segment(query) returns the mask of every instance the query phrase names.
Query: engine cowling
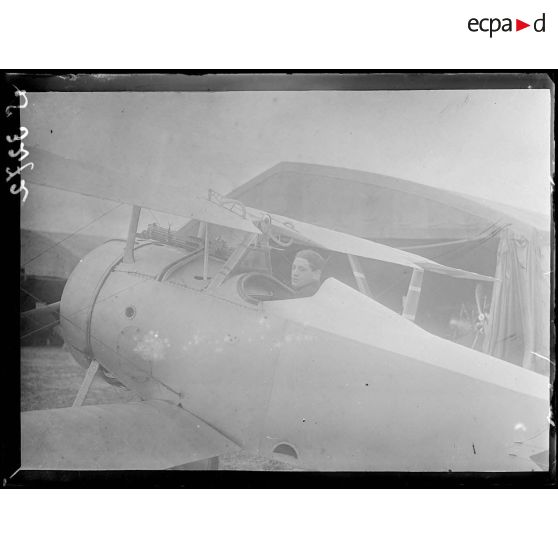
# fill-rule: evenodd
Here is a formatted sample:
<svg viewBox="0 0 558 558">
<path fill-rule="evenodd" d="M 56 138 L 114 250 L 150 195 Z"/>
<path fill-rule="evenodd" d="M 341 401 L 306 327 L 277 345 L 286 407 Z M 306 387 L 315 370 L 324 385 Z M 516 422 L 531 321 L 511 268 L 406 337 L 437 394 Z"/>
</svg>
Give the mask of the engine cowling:
<svg viewBox="0 0 558 558">
<path fill-rule="evenodd" d="M 121 240 L 110 240 L 95 249 L 84 257 L 74 269 L 67 282 L 62 295 L 60 306 L 60 321 L 64 339 L 79 364 L 86 367 L 91 360 L 91 322 L 92 312 L 98 295 L 108 277 L 115 265 L 122 261 L 125 242 Z"/>
</svg>

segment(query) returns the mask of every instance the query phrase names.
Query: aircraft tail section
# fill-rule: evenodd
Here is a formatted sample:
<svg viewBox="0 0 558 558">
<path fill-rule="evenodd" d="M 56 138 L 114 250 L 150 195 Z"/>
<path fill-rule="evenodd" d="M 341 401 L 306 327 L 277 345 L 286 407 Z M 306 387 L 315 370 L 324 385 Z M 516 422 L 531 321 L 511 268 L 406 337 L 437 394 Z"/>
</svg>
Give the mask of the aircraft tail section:
<svg viewBox="0 0 558 558">
<path fill-rule="evenodd" d="M 454 373 L 460 374 L 530 396 L 547 401 L 549 397 L 548 379 L 537 373 L 435 336 L 393 311 L 334 278 L 328 278 L 314 296 L 306 298 L 265 302 L 264 306 L 267 311 L 308 328 L 322 331 L 433 366 Z"/>
</svg>

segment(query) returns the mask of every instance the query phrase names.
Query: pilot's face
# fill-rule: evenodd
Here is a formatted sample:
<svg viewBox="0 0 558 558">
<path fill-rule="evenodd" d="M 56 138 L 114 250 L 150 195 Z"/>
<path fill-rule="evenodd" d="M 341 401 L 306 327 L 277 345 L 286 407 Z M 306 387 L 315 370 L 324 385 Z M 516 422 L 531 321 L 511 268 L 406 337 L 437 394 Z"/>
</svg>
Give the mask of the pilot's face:
<svg viewBox="0 0 558 558">
<path fill-rule="evenodd" d="M 293 261 L 291 273 L 291 282 L 294 289 L 299 289 L 311 283 L 319 280 L 320 270 L 312 270 L 309 263 L 306 259 L 297 256 Z"/>
</svg>

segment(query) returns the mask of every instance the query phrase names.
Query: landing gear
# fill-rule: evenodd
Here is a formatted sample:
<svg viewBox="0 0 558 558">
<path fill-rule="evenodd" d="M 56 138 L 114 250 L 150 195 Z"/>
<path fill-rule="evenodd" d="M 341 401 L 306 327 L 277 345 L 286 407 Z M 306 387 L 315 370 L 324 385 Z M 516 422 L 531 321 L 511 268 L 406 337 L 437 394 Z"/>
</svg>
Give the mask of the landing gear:
<svg viewBox="0 0 558 558">
<path fill-rule="evenodd" d="M 102 377 L 105 381 L 111 385 L 118 387 L 125 387 L 113 374 L 104 368 L 100 366 L 100 372 Z"/>
<path fill-rule="evenodd" d="M 87 370 L 84 378 L 73 403 L 72 407 L 77 407 L 82 405 L 86 397 L 92 382 L 96 374 L 99 370 L 100 366 L 96 360 L 92 360 Z"/>
</svg>

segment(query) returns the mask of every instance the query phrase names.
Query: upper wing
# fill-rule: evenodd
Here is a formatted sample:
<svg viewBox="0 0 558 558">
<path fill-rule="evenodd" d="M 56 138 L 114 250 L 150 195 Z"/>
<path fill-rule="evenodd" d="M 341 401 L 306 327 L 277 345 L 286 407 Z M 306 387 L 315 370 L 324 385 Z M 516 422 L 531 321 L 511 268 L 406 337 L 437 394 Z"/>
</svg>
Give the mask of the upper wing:
<svg viewBox="0 0 558 558">
<path fill-rule="evenodd" d="M 175 192 L 150 182 L 146 177 L 135 177 L 92 163 L 79 161 L 63 157 L 37 147 L 32 147 L 34 167 L 26 176 L 31 183 L 78 193 L 85 195 L 149 208 L 154 210 L 234 228 L 252 233 L 260 232 L 249 220 L 235 213 L 223 209 L 203 198 L 183 196 L 177 199 Z M 89 184 L 96 184 L 94 193 L 89 188 Z"/>
<path fill-rule="evenodd" d="M 253 233 L 262 232 L 254 223 L 260 223 L 270 216 L 273 228 L 300 241 L 330 250 L 383 261 L 457 277 L 478 280 L 493 280 L 494 278 L 439 264 L 424 257 L 358 237 L 261 211 L 253 208 L 246 208 L 242 215 L 205 198 L 184 196 L 178 200 L 174 192 L 151 183 L 144 177 L 134 177 L 94 164 L 68 159 L 36 147 L 32 147 L 35 166 L 29 173 L 29 181 L 37 184 L 144 207 Z M 88 184 L 95 184 L 95 193 L 88 190 Z"/>
<path fill-rule="evenodd" d="M 178 406 L 162 401 L 149 401 L 120 404 L 98 405 L 23 412 L 21 421 L 21 468 L 28 470 L 142 470 L 165 469 L 217 456 L 232 448 L 237 448 L 236 444 L 196 417 Z"/>
<path fill-rule="evenodd" d="M 458 278 L 465 278 L 477 280 L 492 281 L 493 277 L 483 275 L 443 265 L 424 257 L 355 236 L 287 218 L 279 215 L 269 214 L 253 208 L 246 208 L 248 214 L 255 220 L 263 220 L 267 214 L 271 219 L 271 225 L 282 233 L 290 236 L 302 242 L 313 244 L 318 247 L 362 257 L 384 261 L 418 269 L 422 269 Z"/>
</svg>

